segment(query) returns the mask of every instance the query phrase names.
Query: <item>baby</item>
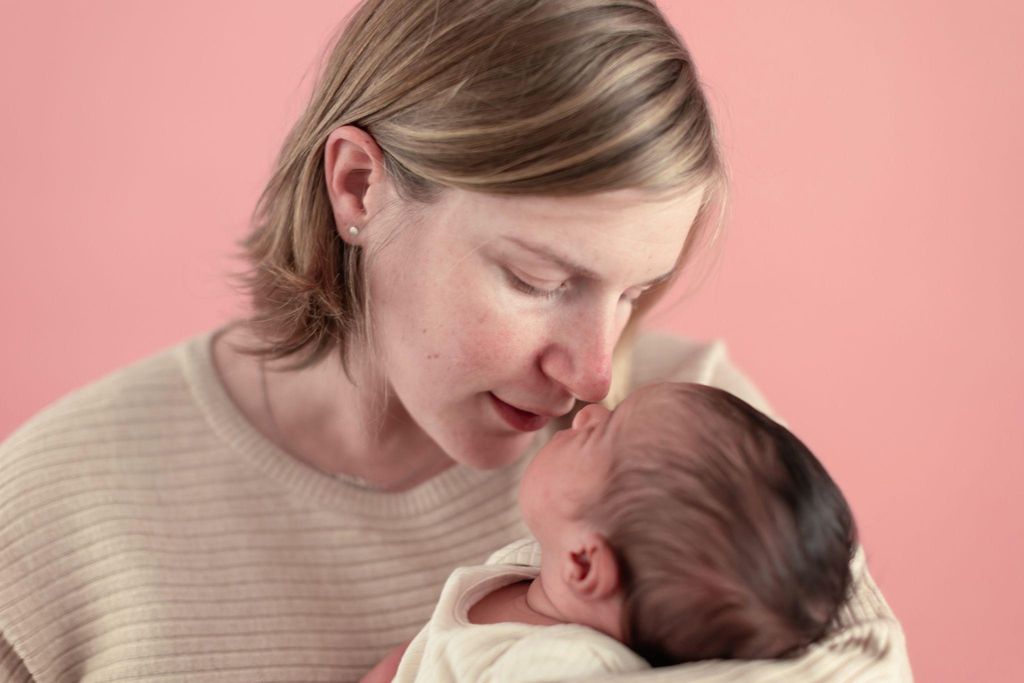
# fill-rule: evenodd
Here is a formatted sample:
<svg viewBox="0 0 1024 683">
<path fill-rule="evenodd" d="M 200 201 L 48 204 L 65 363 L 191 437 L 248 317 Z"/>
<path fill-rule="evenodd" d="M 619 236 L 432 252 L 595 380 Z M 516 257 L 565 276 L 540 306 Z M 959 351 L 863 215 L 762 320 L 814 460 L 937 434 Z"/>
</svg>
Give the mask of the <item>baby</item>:
<svg viewBox="0 0 1024 683">
<path fill-rule="evenodd" d="M 712 658 L 774 658 L 790 656 L 821 637 L 847 596 L 856 531 L 848 504 L 819 461 L 785 428 L 727 392 L 697 384 L 662 383 L 634 391 L 613 413 L 595 403 L 580 410 L 569 429 L 556 433 L 527 466 L 520 488 L 521 514 L 540 547 L 540 568 L 492 562 L 511 553 L 497 553 L 488 564 L 458 569 L 449 577 L 430 622 L 406 648 L 397 649 L 368 674 L 364 681 L 540 681 L 635 670 Z"/>
</svg>

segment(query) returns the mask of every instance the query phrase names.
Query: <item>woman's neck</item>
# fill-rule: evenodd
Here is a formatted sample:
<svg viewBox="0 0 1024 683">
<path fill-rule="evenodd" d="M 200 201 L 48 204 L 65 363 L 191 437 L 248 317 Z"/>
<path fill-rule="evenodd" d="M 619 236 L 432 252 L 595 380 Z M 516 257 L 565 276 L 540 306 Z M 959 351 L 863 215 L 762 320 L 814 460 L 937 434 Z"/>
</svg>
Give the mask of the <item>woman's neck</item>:
<svg viewBox="0 0 1024 683">
<path fill-rule="evenodd" d="M 239 324 L 219 333 L 213 341 L 213 356 L 216 369 L 230 397 L 255 429 L 288 454 L 321 471 L 353 477 L 376 489 L 395 492 L 411 489 L 449 468 L 454 463 L 415 423 L 397 400 L 375 401 L 370 381 L 361 381 L 358 386 L 347 376 L 337 355 L 332 353 L 311 366 L 298 370 L 283 370 L 286 363 L 269 361 L 237 351 L 236 346 L 252 346 L 258 339 L 243 325 Z"/>
</svg>

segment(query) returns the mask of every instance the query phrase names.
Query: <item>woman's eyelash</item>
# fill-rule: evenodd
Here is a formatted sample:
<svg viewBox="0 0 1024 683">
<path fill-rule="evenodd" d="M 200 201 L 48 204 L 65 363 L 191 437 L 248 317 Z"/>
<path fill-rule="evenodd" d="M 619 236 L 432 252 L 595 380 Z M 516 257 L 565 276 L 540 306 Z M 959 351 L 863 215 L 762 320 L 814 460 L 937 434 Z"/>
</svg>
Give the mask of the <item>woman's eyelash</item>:
<svg viewBox="0 0 1024 683">
<path fill-rule="evenodd" d="M 549 300 L 561 296 L 567 288 L 567 283 L 563 282 L 556 288 L 551 290 L 535 287 L 522 279 L 509 270 L 504 271 L 509 282 L 516 290 L 533 297 Z M 632 296 L 623 295 L 622 299 L 632 307 L 636 305 L 640 297 L 646 290 L 646 288 L 638 293 Z"/>
<path fill-rule="evenodd" d="M 506 275 L 511 285 L 519 291 L 530 296 L 545 299 L 552 299 L 561 295 L 565 287 L 565 283 L 563 283 L 557 288 L 553 290 L 548 290 L 535 287 L 520 278 L 510 271 L 506 270 Z"/>
</svg>

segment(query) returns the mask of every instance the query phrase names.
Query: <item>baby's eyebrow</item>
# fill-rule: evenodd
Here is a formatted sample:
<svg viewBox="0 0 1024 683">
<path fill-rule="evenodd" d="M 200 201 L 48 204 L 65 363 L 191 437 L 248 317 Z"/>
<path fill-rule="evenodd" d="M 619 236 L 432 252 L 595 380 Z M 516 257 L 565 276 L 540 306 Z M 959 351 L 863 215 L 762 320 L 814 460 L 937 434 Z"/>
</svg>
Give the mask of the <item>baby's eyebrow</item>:
<svg viewBox="0 0 1024 683">
<path fill-rule="evenodd" d="M 505 239 L 526 250 L 551 262 L 570 273 L 592 280 L 600 281 L 600 276 L 595 271 L 545 246 L 531 243 L 514 236 L 506 236 Z M 640 284 L 636 287 L 645 288 L 652 287 L 668 280 L 674 275 L 675 268 L 662 275 Z"/>
</svg>

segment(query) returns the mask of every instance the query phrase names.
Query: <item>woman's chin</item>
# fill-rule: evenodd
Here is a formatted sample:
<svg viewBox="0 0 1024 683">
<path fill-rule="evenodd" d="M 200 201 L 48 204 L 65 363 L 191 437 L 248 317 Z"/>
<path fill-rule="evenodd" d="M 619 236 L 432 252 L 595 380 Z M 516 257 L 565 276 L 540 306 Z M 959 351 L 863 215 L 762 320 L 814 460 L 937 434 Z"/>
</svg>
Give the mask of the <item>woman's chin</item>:
<svg viewBox="0 0 1024 683">
<path fill-rule="evenodd" d="M 523 434 L 498 438 L 482 439 L 478 443 L 470 444 L 462 444 L 448 452 L 451 458 L 462 465 L 476 469 L 487 470 L 504 468 L 514 463 L 525 455 L 535 434 Z"/>
</svg>

